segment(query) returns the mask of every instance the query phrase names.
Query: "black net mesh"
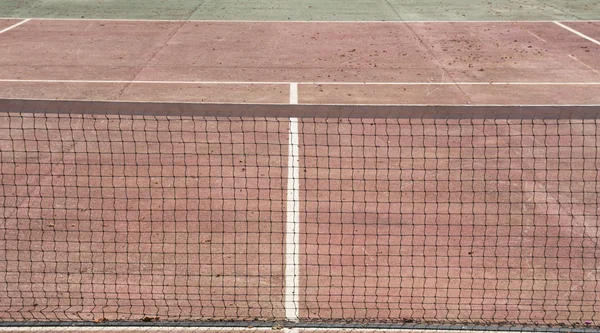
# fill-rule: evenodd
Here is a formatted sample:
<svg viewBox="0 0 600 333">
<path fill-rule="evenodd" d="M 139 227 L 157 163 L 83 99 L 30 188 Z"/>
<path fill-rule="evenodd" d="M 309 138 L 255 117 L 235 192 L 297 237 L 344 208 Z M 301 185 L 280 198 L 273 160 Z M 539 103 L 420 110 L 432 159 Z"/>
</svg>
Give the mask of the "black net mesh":
<svg viewBox="0 0 600 333">
<path fill-rule="evenodd" d="M 185 321 L 200 320 L 401 323 L 405 322 L 593 326 L 600 320 L 599 251 L 598 246 L 600 123 L 597 119 L 553 119 L 299 118 L 297 133 L 288 118 L 258 117 L 228 117 L 66 113 L 0 112 L 1 185 L 0 206 L 0 321 L 133 321 L 146 320 Z M 293 148 L 298 148 L 299 178 L 294 189 L 288 186 L 293 169 L 288 161 Z M 297 222 L 289 213 L 289 202 L 297 203 L 300 213 Z M 296 223 L 297 239 L 289 237 L 290 225 Z"/>
</svg>

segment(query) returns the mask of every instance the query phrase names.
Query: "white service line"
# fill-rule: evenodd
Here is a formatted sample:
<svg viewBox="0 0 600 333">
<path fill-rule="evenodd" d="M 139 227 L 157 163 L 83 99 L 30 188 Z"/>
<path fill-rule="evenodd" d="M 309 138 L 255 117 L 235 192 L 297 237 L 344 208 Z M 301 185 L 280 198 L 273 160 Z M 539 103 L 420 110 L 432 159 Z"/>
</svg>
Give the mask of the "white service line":
<svg viewBox="0 0 600 333">
<path fill-rule="evenodd" d="M 23 24 L 31 20 L 32 19 L 25 19 L 21 21 L 2 30 L 0 30 L 0 34 L 4 33 Z"/>
<path fill-rule="evenodd" d="M 573 33 L 598 45 L 600 45 L 600 41 L 599 41 L 580 32 L 576 30 L 557 21 L 554 21 L 555 24 Z"/>
<path fill-rule="evenodd" d="M 322 81 L 289 82 L 287 81 L 176 81 L 169 81 L 147 80 L 138 81 L 126 80 L 70 80 L 36 79 L 0 79 L 0 83 L 65 83 L 98 84 L 164 84 L 168 85 L 173 84 L 186 84 L 227 85 L 287 85 L 285 86 L 300 85 L 600 85 L 600 81 L 580 82 L 481 82 L 412 82 L 408 81 L 404 82 L 366 82 Z"/>
<path fill-rule="evenodd" d="M 126 22 L 168 22 L 219 23 L 309 23 L 348 23 L 352 24 L 357 23 L 380 24 L 381 23 L 385 24 L 394 23 L 400 24 L 405 23 L 456 23 L 463 24 L 500 23 L 552 23 L 556 20 L 462 20 L 460 21 L 452 20 L 374 20 L 353 21 L 345 20 L 330 21 L 320 20 L 232 20 L 207 19 L 209 20 L 197 19 L 137 19 L 115 18 L 75 18 L 37 17 L 28 19 L 43 21 L 103 21 Z M 573 19 L 569 20 L 561 20 L 561 22 L 600 22 L 600 20 L 584 20 Z M 24 19 L 26 18 L 8 17 L 0 17 L 0 19 Z"/>
<path fill-rule="evenodd" d="M 289 118 L 289 125 L 288 154 L 288 172 L 287 195 L 286 243 L 285 278 L 285 310 L 286 320 L 296 322 L 299 317 L 298 311 L 299 307 L 299 213 L 299 184 L 300 180 L 299 163 L 299 141 L 298 118 Z M 298 83 L 290 83 L 290 104 L 298 104 Z"/>
</svg>

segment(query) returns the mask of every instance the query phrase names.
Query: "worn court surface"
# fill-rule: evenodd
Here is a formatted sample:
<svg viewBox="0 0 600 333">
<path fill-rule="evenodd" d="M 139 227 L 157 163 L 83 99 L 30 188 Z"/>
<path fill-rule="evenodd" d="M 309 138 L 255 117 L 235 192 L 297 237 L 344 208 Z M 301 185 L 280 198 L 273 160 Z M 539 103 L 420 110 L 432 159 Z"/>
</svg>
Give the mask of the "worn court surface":
<svg viewBox="0 0 600 333">
<path fill-rule="evenodd" d="M 370 319 L 407 318 L 555 323 L 598 321 L 597 250 L 599 124 L 594 120 L 556 121 L 356 119 L 347 122 L 302 119 L 299 131 L 301 177 L 300 286 L 299 316 L 303 319 Z M 4 232 L 0 241 L 5 253 L 0 294 L 1 319 L 127 319 L 140 320 L 144 315 L 171 318 L 284 319 L 285 212 L 289 119 L 229 120 L 225 123 L 205 120 L 174 119 L 163 132 L 154 117 L 139 119 L 46 118 L 13 115 L 1 124 Z M 33 19 L 0 34 L 0 99 L 27 99 L 284 104 L 600 105 L 600 24 L 596 22 L 402 22 L 385 23 L 319 22 L 238 22 L 49 20 Z M 571 20 L 593 15 L 596 3 L 539 5 L 530 7 L 552 20 Z M 37 6 L 20 6 L 4 16 L 27 17 L 36 10 L 52 12 L 43 1 Z M 251 19 L 248 8 L 230 9 L 223 17 Z M 130 138 L 134 143 L 86 144 L 116 136 Z M 202 16 L 192 5 L 168 19 Z M 166 155 L 159 169 L 150 166 L 156 152 Z M 137 200 L 118 200 L 142 186 Z M 447 19 L 457 20 L 461 10 L 450 6 Z M 0 20 L 1 31 L 23 20 Z M 424 18 L 429 9 L 420 5 L 418 13 L 403 14 Z M 497 10 L 477 16 L 485 20 L 497 17 Z M 95 187 L 100 193 L 80 192 L 77 188 Z M 48 127 L 20 131 L 23 124 Z M 18 154 L 27 144 L 36 154 Z M 144 127 L 151 136 L 138 137 L 135 133 Z M 501 18 L 518 19 L 516 9 Z M 270 19 L 286 20 L 276 9 Z M 80 170 L 76 163 L 100 165 Z M 373 20 L 389 19 L 374 11 Z M 176 205 L 181 194 L 187 198 L 182 206 Z M 62 198 L 47 207 L 50 196 Z M 103 10 L 89 16 L 104 17 Z"/>
<path fill-rule="evenodd" d="M 86 100 L 289 103 L 289 83 L 299 83 L 299 103 L 326 104 L 594 104 L 600 103 L 600 46 L 552 22 L 483 23 L 353 23 L 175 22 L 33 20 L 0 34 L 0 98 L 82 99 Z M 591 21 L 565 24 L 584 33 L 592 39 L 600 34 L 600 24 Z M 1 22 L 8 26 L 15 21 Z"/>
</svg>

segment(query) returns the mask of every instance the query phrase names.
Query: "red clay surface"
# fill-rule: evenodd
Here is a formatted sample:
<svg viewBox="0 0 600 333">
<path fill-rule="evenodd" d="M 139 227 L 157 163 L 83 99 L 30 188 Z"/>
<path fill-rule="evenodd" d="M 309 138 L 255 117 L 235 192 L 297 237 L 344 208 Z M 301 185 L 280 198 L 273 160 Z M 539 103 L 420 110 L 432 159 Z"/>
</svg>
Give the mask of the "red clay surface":
<svg viewBox="0 0 600 333">
<path fill-rule="evenodd" d="M 172 84 L 150 83 L 50 83 L 30 82 L 0 82 L 0 93 L 3 98 L 28 99 L 73 100 L 98 100 L 121 101 L 190 102 L 239 103 L 280 103 L 285 104 L 289 102 L 289 85 L 285 84 L 273 85 L 239 84 Z"/>
<path fill-rule="evenodd" d="M 457 85 L 437 85 L 433 83 L 430 85 L 325 85 L 320 84 L 304 85 L 299 85 L 299 103 L 316 104 L 343 104 L 351 99 L 354 103 L 367 104 L 436 104 L 440 103 L 449 104 L 467 104 L 469 100 Z"/>
<path fill-rule="evenodd" d="M 596 55 L 600 52 L 600 47 L 552 23 L 523 23 L 452 23 L 440 25 L 432 25 L 424 23 L 416 23 L 411 26 L 456 82 L 473 81 L 487 82 L 494 81 L 557 82 L 598 82 L 600 74 L 594 71 L 600 70 L 600 61 Z M 579 61 L 570 57 L 575 56 Z"/>
<path fill-rule="evenodd" d="M 127 84 L 101 83 L 50 83 L 28 82 L 0 82 L 0 89 L 3 98 L 27 99 L 70 100 L 112 100 L 116 98 L 122 90 L 126 88 Z"/>
<path fill-rule="evenodd" d="M 106 80 L 132 80 L 165 44 L 182 23 L 162 22 L 121 22 L 115 23 L 95 21 L 66 21 L 54 20 L 50 21 L 32 20 L 0 36 L 0 43 L 11 45 L 1 49 L 0 72 L 1 78 L 36 79 L 83 79 Z"/>
<path fill-rule="evenodd" d="M 166 102 L 170 102 L 174 100 L 184 102 L 206 102 L 229 103 L 276 103 L 285 104 L 289 103 L 289 85 L 278 85 L 220 84 L 184 84 L 180 85 L 174 84 L 132 84 L 127 87 L 117 99 L 131 101 L 147 101 L 150 97 L 153 101 Z"/>
<path fill-rule="evenodd" d="M 509 105 L 513 104 L 524 105 L 532 104 L 569 105 L 574 105 L 587 104 L 596 105 L 600 104 L 600 85 L 571 85 L 567 86 L 563 85 L 550 86 L 544 85 L 527 85 L 523 86 L 515 85 L 485 86 L 475 85 L 462 85 L 461 89 L 473 104 L 492 104 Z"/>
<path fill-rule="evenodd" d="M 558 104 L 574 105 L 583 104 L 600 104 L 600 85 L 467 85 L 443 85 L 433 83 L 425 85 L 323 85 L 299 85 L 300 103 L 315 104 L 343 104 L 352 99 L 352 103 L 367 104 L 493 104 L 510 105 L 514 104 L 523 105 Z"/>
<path fill-rule="evenodd" d="M 169 43 L 140 74 L 140 78 L 156 80 L 220 80 L 303 81 L 425 81 L 440 74 L 439 64 L 412 33 L 409 27 L 403 24 L 385 23 L 372 25 L 340 23 L 322 24 L 300 23 L 195 23 L 185 24 Z"/>
<path fill-rule="evenodd" d="M 0 79 L 18 81 L 2 82 L 1 98 L 39 98 L 156 101 L 268 103 L 287 103 L 285 82 L 385 82 L 432 83 L 421 87 L 366 87 L 359 85 L 320 87 L 300 87 L 299 103 L 386 104 L 462 104 L 466 103 L 495 104 L 510 92 L 533 90 L 531 98 L 517 96 L 514 104 L 598 104 L 598 85 L 545 85 L 522 87 L 491 86 L 487 87 L 435 86 L 437 82 L 463 82 L 598 83 L 600 78 L 599 46 L 553 23 L 372 23 L 152 22 L 32 20 L 0 36 Z M 163 86 L 114 82 L 109 84 L 91 82 L 39 84 L 39 88 L 29 89 L 18 80 L 151 81 L 165 82 Z M 257 82 L 281 83 L 263 87 L 243 85 L 187 85 L 176 81 Z M 568 23 L 594 38 L 600 29 L 596 23 Z"/>
</svg>

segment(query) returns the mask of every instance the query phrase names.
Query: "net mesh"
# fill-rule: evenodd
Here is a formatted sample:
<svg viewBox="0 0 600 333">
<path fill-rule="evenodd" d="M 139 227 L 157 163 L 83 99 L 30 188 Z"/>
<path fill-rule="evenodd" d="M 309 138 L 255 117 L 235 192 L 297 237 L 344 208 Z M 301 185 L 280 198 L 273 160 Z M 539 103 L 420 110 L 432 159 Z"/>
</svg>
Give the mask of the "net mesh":
<svg viewBox="0 0 600 333">
<path fill-rule="evenodd" d="M 299 244 L 289 245 L 289 190 L 290 119 L 269 117 L 228 117 L 32 112 L 0 112 L 1 185 L 0 260 L 0 322 L 38 321 L 241 320 L 276 321 L 290 319 L 286 291 L 292 283 L 299 299 L 293 312 L 301 322 L 464 323 L 589 326 L 600 321 L 600 299 L 597 269 L 600 255 L 598 245 L 600 122 L 595 119 L 552 119 L 300 118 L 298 135 L 299 165 Z M 289 276 L 290 250 L 299 257 L 298 276 Z"/>
</svg>

